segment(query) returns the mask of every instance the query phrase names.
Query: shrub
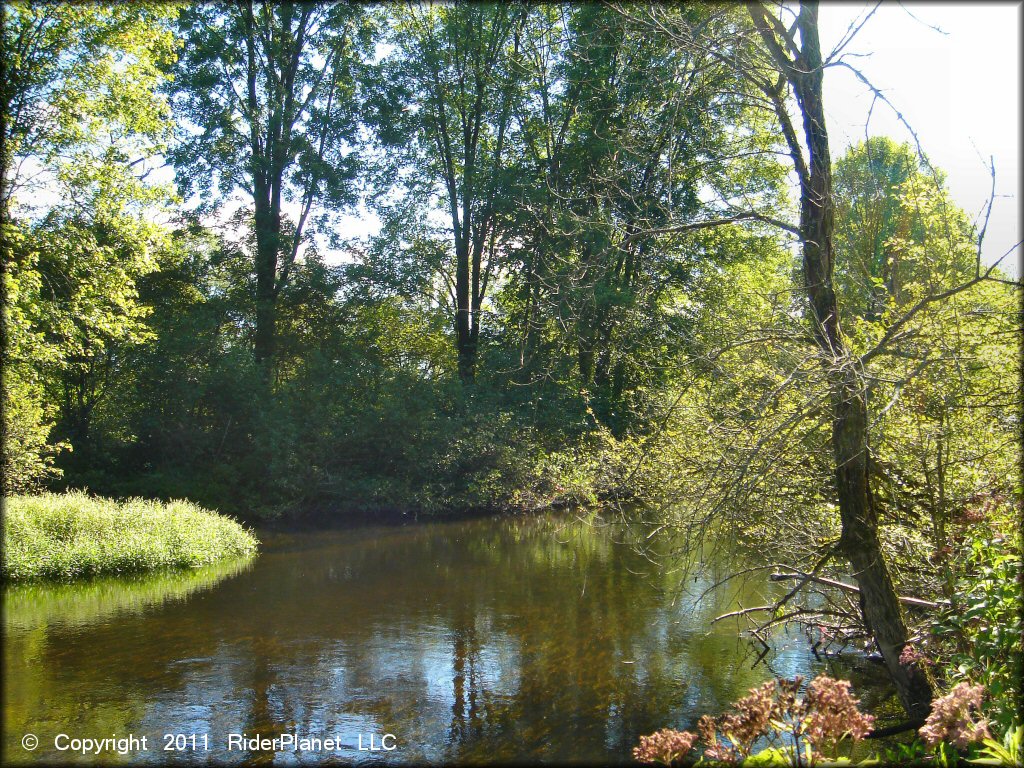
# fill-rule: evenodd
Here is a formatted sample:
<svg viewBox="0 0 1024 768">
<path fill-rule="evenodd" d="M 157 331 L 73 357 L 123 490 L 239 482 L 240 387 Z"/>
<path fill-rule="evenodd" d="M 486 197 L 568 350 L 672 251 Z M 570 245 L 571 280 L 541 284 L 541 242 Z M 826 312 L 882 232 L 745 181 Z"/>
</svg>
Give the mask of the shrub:
<svg viewBox="0 0 1024 768">
<path fill-rule="evenodd" d="M 950 684 L 971 681 L 980 684 L 986 692 L 985 710 L 1001 734 L 1019 723 L 1017 706 L 1020 700 L 1021 652 L 1020 642 L 1022 627 L 1020 584 L 1021 562 L 1019 551 L 1014 545 L 990 539 L 975 539 L 965 546 L 966 560 L 961 577 L 957 581 L 952 605 L 939 616 L 932 627 L 932 645 L 939 672 Z"/>
</svg>

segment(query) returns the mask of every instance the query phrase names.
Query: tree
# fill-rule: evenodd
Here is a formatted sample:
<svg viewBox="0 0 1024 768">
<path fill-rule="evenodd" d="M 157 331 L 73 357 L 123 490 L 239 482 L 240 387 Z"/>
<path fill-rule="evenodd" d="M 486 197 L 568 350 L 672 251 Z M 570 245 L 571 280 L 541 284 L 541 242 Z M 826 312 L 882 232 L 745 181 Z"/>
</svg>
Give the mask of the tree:
<svg viewBox="0 0 1024 768">
<path fill-rule="evenodd" d="M 783 168 L 762 150 L 774 141 L 767 127 L 737 95 L 734 69 L 715 60 L 709 52 L 680 48 L 614 8 L 593 5 L 549 10 L 532 16 L 522 43 L 529 98 L 516 110 L 523 152 L 518 177 L 529 179 L 517 266 L 510 275 L 507 305 L 514 314 L 507 322 L 522 327 L 521 361 L 534 367 L 554 363 L 536 359 L 542 336 L 548 336 L 549 356 L 574 358 L 576 385 L 587 393 L 597 418 L 622 433 L 632 413 L 645 410 L 640 392 L 663 385 L 671 361 L 690 331 L 692 315 L 680 309 L 699 291 L 703 275 L 734 258 L 756 258 L 753 236 L 741 247 L 727 235 L 686 232 L 679 225 L 728 214 L 730 201 L 739 194 L 766 207 L 780 200 Z M 677 11 L 690 24 L 704 24 L 721 11 L 694 5 Z M 751 130 L 732 130 L 741 121 Z"/>
<path fill-rule="evenodd" d="M 930 682 L 921 668 L 900 658 L 909 637 L 902 609 L 883 554 L 878 532 L 878 507 L 871 483 L 871 462 L 867 394 L 860 361 L 852 352 L 840 324 L 840 310 L 834 284 L 834 195 L 826 116 L 822 96 L 824 65 L 818 35 L 818 3 L 802 2 L 791 30 L 762 4 L 747 6 L 752 22 L 780 76 L 775 80 L 755 79 L 765 97 L 771 100 L 787 141 L 800 186 L 800 233 L 804 288 L 808 301 L 814 338 L 829 374 L 834 479 L 841 522 L 841 534 L 837 549 L 849 560 L 859 587 L 862 614 L 896 687 L 901 703 L 911 716 L 924 717 L 929 710 L 932 694 Z M 787 108 L 784 89 L 790 89 L 797 103 L 802 129 L 803 146 L 798 142 L 795 122 Z"/>
<path fill-rule="evenodd" d="M 455 265 L 450 271 L 454 302 L 454 327 L 460 379 L 467 384 L 475 379 L 483 304 L 496 269 L 496 251 L 503 247 L 504 232 L 501 211 L 510 209 L 508 157 L 514 110 L 521 84 L 517 66 L 522 28 L 529 8 L 517 4 L 458 4 L 450 6 L 414 5 L 402 11 L 395 23 L 396 60 L 393 64 L 394 84 L 409 102 L 402 107 L 408 140 L 406 160 L 422 175 L 431 194 L 439 187 L 450 225 Z"/>
<path fill-rule="evenodd" d="M 835 166 L 835 193 L 838 200 L 836 246 L 843 256 L 837 260 L 838 281 L 847 289 L 840 295 L 844 312 L 872 320 L 879 319 L 889 299 L 899 299 L 902 284 L 908 281 L 897 240 L 908 242 L 922 239 L 920 220 L 901 195 L 911 177 L 918 189 L 931 185 L 931 180 L 923 176 L 924 169 L 908 145 L 900 146 L 885 137 L 872 137 L 849 151 Z"/>
<path fill-rule="evenodd" d="M 1014 308 L 1018 286 L 994 272 L 988 280 L 975 282 L 979 272 L 977 236 L 968 217 L 951 200 L 942 175 L 908 146 L 878 136 L 851 147 L 836 165 L 836 284 L 852 348 L 861 356 L 873 349 L 871 368 L 865 373 L 870 391 L 874 487 L 889 523 L 927 542 L 938 578 L 918 581 L 921 589 L 955 600 L 950 556 L 962 511 L 1014 494 L 1017 430 L 1013 413 L 1017 388 L 1006 372 L 1019 364 L 1020 315 Z M 881 348 L 876 346 L 898 321 L 904 324 Z M 929 299 L 953 290 L 942 302 Z M 904 317 L 925 301 L 906 322 Z"/>
<path fill-rule="evenodd" d="M 16 2 L 3 4 L 3 74 L 0 78 L 0 154 L 3 176 L 0 210 L 3 232 L 3 312 L 5 455 L 10 462 L 4 474 L 6 491 L 28 488 L 56 472 L 51 462 L 61 442 L 50 433 L 56 419 L 67 423 L 75 400 L 80 415 L 86 411 L 84 399 L 72 398 L 60 406 L 53 389 L 76 379 L 83 394 L 85 371 L 96 364 L 113 342 L 135 339 L 140 315 L 133 281 L 152 266 L 152 249 L 158 230 L 144 220 L 167 192 L 145 182 L 148 161 L 161 150 L 169 129 L 167 105 L 155 92 L 174 53 L 174 39 L 168 24 L 169 7 L 158 3 L 103 6 Z M 30 205 L 26 190 L 35 193 L 41 204 Z"/>
<path fill-rule="evenodd" d="M 277 299 L 289 279 L 305 239 L 309 218 L 315 204 L 322 211 L 337 210 L 353 202 L 360 157 L 355 150 L 359 121 L 359 82 L 374 38 L 370 14 L 354 4 L 258 3 L 250 1 L 227 6 L 193 5 L 182 10 L 178 28 L 186 44 L 175 71 L 172 99 L 177 114 L 193 126 L 170 153 L 182 192 L 202 195 L 202 208 L 210 209 L 239 189 L 251 200 L 255 241 L 254 265 L 256 313 L 254 339 L 255 359 L 269 371 L 273 364 L 276 344 Z M 295 204 L 294 218 L 287 217 L 286 204 Z"/>
<path fill-rule="evenodd" d="M 173 11 L 161 3 L 63 5 L 18 1 L 3 4 L 3 76 L 0 80 L 0 166 L 3 170 L 2 201 L 5 219 L 14 213 L 10 208 L 14 195 L 30 184 L 37 190 L 50 181 L 57 165 L 81 165 L 90 149 L 94 160 L 104 159 L 100 136 L 116 134 L 118 141 L 110 140 L 104 149 L 108 163 L 122 163 L 134 168 L 159 149 L 167 131 L 167 105 L 153 93 L 163 79 L 162 70 L 174 57 L 174 39 L 166 23 Z"/>
<path fill-rule="evenodd" d="M 806 302 L 803 308 L 818 366 L 823 373 L 827 402 L 804 405 L 780 430 L 784 436 L 811 413 L 823 413 L 830 424 L 831 477 L 840 520 L 840 538 L 815 568 L 839 552 L 849 561 L 858 584 L 862 619 L 882 656 L 905 710 L 916 719 L 926 716 L 931 702 L 931 684 L 922 669 L 900 656 L 910 636 L 879 537 L 879 505 L 872 483 L 872 457 L 869 438 L 868 388 L 864 368 L 872 353 L 857 356 L 839 322 L 843 316 L 835 285 L 835 205 L 827 120 L 821 96 L 826 63 L 820 49 L 816 2 L 802 2 L 789 26 L 772 9 L 760 3 L 747 5 L 748 23 L 720 15 L 716 24 L 687 25 L 672 13 L 651 14 L 652 25 L 682 46 L 695 50 L 711 50 L 718 60 L 731 63 L 746 83 L 749 98 L 776 119 L 799 184 L 799 226 L 781 225 L 799 238 L 801 258 L 801 286 Z M 813 395 L 804 365 L 808 358 L 803 355 L 787 381 L 804 381 Z M 757 439 L 748 456 L 756 456 L 766 441 Z M 775 402 L 786 386 L 766 395 Z M 739 470 L 745 475 L 750 465 L 747 458 Z"/>
</svg>

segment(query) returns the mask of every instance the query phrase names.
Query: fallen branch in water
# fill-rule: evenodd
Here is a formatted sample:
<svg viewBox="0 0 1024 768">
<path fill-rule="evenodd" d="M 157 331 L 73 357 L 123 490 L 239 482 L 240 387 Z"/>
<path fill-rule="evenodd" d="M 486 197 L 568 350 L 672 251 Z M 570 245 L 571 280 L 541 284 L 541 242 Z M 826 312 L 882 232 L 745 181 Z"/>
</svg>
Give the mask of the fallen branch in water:
<svg viewBox="0 0 1024 768">
<path fill-rule="evenodd" d="M 745 615 L 752 613 L 766 611 L 771 611 L 775 609 L 775 605 L 765 605 L 746 608 L 720 615 L 711 620 L 711 624 L 731 617 Z"/>
<path fill-rule="evenodd" d="M 801 579 L 818 583 L 851 592 L 860 593 L 860 588 L 854 585 L 798 571 L 790 574 L 774 573 L 769 576 L 770 581 L 779 581 Z M 949 604 L 945 601 L 935 602 L 913 597 L 898 596 L 898 600 L 905 604 L 928 608 L 941 608 Z"/>
</svg>

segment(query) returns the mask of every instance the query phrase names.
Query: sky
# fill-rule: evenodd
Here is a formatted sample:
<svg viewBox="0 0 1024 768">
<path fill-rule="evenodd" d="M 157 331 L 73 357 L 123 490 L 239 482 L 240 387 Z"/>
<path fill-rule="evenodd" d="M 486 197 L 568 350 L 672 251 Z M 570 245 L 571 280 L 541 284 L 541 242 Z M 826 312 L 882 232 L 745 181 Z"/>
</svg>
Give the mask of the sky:
<svg viewBox="0 0 1024 768">
<path fill-rule="evenodd" d="M 933 165 L 948 173 L 947 185 L 954 200 L 973 217 L 982 209 L 992 191 L 988 160 L 994 158 L 996 173 L 996 196 L 983 248 L 983 260 L 990 264 L 1020 240 L 1021 3 L 901 3 L 884 1 L 846 50 L 851 53 L 870 54 L 849 59 L 900 111 L 913 128 Z M 823 97 L 828 118 L 832 156 L 837 159 L 847 145 L 863 140 L 873 94 L 850 71 L 837 66 L 826 71 Z M 841 39 L 852 21 L 874 5 L 825 2 L 819 9 L 819 35 L 825 56 Z M 884 135 L 913 143 L 913 137 L 889 109 L 879 102 L 872 111 L 869 127 L 871 135 Z M 1012 274 L 1021 275 L 1019 254 L 1014 253 L 1002 263 Z"/>
</svg>

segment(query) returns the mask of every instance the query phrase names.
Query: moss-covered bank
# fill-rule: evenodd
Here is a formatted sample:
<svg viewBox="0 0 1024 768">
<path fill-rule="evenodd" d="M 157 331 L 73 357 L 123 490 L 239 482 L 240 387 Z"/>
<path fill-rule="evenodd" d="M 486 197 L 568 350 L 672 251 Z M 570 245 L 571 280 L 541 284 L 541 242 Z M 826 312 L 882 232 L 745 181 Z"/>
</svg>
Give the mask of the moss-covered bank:
<svg viewBox="0 0 1024 768">
<path fill-rule="evenodd" d="M 191 568 L 205 565 L 221 559 L 253 554 L 258 543 L 253 534 L 233 520 L 185 501 L 161 502 L 133 499 L 122 502 L 90 496 L 81 492 L 14 496 L 4 500 L 2 574 L 5 581 L 22 581 L 39 578 L 66 580 L 102 574 L 133 573 L 167 567 Z"/>
</svg>

